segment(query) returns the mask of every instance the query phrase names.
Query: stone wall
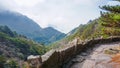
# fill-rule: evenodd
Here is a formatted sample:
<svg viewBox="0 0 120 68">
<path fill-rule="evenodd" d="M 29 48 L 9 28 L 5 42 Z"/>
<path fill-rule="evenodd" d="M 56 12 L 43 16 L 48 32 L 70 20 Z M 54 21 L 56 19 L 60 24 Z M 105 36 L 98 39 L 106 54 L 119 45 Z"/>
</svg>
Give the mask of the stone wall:
<svg viewBox="0 0 120 68">
<path fill-rule="evenodd" d="M 94 47 L 94 45 L 98 44 L 102 44 L 114 42 L 120 41 L 120 37 L 110 37 L 105 39 L 99 38 L 101 39 L 96 39 L 88 40 L 82 43 L 76 45 L 72 45 L 69 47 L 59 50 L 52 50 L 44 55 L 43 57 L 42 55 L 42 61 L 43 59 L 42 64 L 42 68 L 62 68 L 63 64 L 65 64 L 71 59 L 79 53 L 83 51 L 81 50 L 85 50 L 87 48 Z"/>
</svg>

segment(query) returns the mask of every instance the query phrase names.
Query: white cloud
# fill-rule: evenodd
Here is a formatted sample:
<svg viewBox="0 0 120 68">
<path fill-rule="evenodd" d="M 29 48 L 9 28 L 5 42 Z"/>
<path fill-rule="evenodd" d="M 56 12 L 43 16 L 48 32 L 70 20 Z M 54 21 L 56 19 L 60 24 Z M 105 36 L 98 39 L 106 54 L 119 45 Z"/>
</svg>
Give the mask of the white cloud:
<svg viewBox="0 0 120 68">
<path fill-rule="evenodd" d="M 114 1 L 110 1 L 106 4 L 111 5 L 120 5 L 120 2 Z"/>
<path fill-rule="evenodd" d="M 17 4 L 20 6 L 26 6 L 30 7 L 35 5 L 41 2 L 44 2 L 46 0 L 14 0 L 16 3 Z"/>
<path fill-rule="evenodd" d="M 99 16 L 99 10 L 98 6 L 102 4 L 102 3 L 106 3 L 106 1 L 102 0 L 10 0 L 12 1 L 8 0 L 1 0 L 0 3 L 1 4 L 3 4 L 3 6 L 9 8 L 10 10 L 19 12 L 25 15 L 26 15 L 31 18 L 35 21 L 42 27 L 44 28 L 45 27 L 52 26 L 60 31 L 64 32 L 65 33 L 69 32 L 69 31 L 78 26 L 81 24 L 87 23 L 90 19 L 93 19 Z"/>
<path fill-rule="evenodd" d="M 0 8 L 8 9 L 12 8 L 16 8 L 17 6 L 15 2 L 14 1 L 6 0 L 0 0 Z"/>
</svg>

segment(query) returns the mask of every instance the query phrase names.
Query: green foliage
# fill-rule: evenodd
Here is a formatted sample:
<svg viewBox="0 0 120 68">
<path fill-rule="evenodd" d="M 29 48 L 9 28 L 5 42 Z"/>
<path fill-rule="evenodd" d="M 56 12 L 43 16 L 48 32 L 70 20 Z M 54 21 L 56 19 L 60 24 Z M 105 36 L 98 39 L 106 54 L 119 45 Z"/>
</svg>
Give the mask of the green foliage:
<svg viewBox="0 0 120 68">
<path fill-rule="evenodd" d="M 29 68 L 27 66 L 27 62 L 26 64 L 24 63 L 22 67 L 23 68 Z"/>
<path fill-rule="evenodd" d="M 114 13 L 120 13 L 120 6 L 118 5 L 114 6 L 104 5 L 106 6 L 102 6 L 101 9 Z"/>
<path fill-rule="evenodd" d="M 6 68 L 19 68 L 18 63 L 13 59 L 11 59 L 7 61 L 5 65 Z"/>
<path fill-rule="evenodd" d="M 116 13 L 118 14 L 110 13 L 105 13 L 103 14 L 102 14 L 101 18 L 100 18 L 102 22 L 102 25 L 106 27 L 119 28 L 120 28 L 120 14 Z"/>
<path fill-rule="evenodd" d="M 46 48 L 40 44 L 36 43 L 35 42 L 31 40 L 27 40 L 26 38 L 22 38 L 18 37 L 20 38 L 16 37 L 18 38 L 9 38 L 9 42 L 10 40 L 14 45 L 15 43 L 15 47 L 19 48 L 21 52 L 25 55 L 28 55 L 28 53 L 30 53 L 29 56 L 31 54 L 37 55 L 37 54 L 41 55 L 45 53 L 46 52 Z"/>
<path fill-rule="evenodd" d="M 102 6 L 101 9 L 105 10 L 108 12 L 101 13 L 101 17 L 100 18 L 102 26 L 106 27 L 104 28 L 106 29 L 103 29 L 104 34 L 111 36 L 119 36 L 120 34 L 120 5 L 112 6 L 106 5 L 108 6 L 104 5 L 106 6 Z M 114 1 L 118 1 L 120 0 L 116 0 Z"/>
</svg>

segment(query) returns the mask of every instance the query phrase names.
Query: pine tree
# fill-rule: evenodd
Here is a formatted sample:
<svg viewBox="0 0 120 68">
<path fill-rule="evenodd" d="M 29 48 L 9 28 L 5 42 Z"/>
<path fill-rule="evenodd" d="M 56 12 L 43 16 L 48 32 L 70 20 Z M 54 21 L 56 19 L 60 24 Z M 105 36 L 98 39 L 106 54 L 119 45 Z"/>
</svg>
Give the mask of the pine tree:
<svg viewBox="0 0 120 68">
<path fill-rule="evenodd" d="M 113 6 L 107 5 L 100 7 L 102 9 L 108 11 L 106 12 L 101 12 L 101 17 L 100 18 L 102 22 L 102 26 L 104 26 L 105 27 L 103 31 L 104 31 L 104 33 L 111 36 L 112 34 L 112 36 L 115 35 L 120 35 L 120 5 Z M 120 0 L 113 0 L 116 1 L 120 2 Z"/>
</svg>

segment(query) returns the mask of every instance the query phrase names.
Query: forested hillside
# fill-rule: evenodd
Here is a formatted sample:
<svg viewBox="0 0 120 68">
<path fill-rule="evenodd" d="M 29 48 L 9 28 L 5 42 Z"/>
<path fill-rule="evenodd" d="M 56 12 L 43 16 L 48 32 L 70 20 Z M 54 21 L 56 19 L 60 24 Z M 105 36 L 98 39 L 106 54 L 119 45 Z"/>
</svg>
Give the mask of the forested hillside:
<svg viewBox="0 0 120 68">
<path fill-rule="evenodd" d="M 2 66 L 7 66 L 8 64 L 8 67 L 13 68 L 13 67 L 11 66 L 16 66 L 18 67 L 14 67 L 14 68 L 18 68 L 19 67 L 18 63 L 19 65 L 21 60 L 22 61 L 26 59 L 29 55 L 40 55 L 44 54 L 47 50 L 45 46 L 42 45 L 37 43 L 32 40 L 27 39 L 24 35 L 20 35 L 15 32 L 11 31 L 7 26 L 0 26 L 0 67 L 3 68 L 5 68 Z"/>
</svg>

